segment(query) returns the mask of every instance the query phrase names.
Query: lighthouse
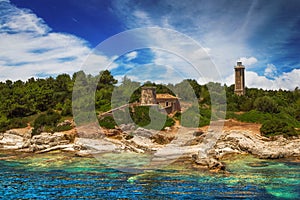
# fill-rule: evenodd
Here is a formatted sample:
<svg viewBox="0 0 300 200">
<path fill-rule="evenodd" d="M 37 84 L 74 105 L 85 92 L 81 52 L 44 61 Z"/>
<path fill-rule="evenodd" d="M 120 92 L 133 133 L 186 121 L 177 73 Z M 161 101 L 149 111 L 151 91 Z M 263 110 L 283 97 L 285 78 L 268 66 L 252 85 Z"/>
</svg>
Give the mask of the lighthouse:
<svg viewBox="0 0 300 200">
<path fill-rule="evenodd" d="M 237 62 L 237 65 L 234 67 L 235 71 L 235 91 L 234 89 L 235 94 L 241 96 L 241 95 L 245 95 L 245 67 L 246 66 L 242 65 L 242 62 Z"/>
</svg>

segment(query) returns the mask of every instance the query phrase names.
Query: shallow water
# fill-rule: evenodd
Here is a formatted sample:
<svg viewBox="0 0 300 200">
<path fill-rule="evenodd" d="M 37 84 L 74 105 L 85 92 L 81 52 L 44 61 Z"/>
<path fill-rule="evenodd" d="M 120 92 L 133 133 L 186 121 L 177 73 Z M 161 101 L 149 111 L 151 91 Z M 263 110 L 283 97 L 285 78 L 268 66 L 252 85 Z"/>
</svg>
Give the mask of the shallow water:
<svg viewBox="0 0 300 200">
<path fill-rule="evenodd" d="M 85 199 L 91 198 L 96 199 L 236 199 L 240 198 L 245 199 L 300 199 L 300 163 L 284 161 L 261 160 L 250 156 L 240 156 L 233 160 L 226 161 L 228 174 L 217 174 L 204 171 L 177 164 L 160 169 L 152 170 L 132 170 L 136 173 L 130 173 L 130 170 L 124 170 L 115 166 L 117 165 L 110 165 L 108 161 L 111 160 L 111 155 L 103 156 L 103 160 L 92 158 L 85 158 L 75 157 L 57 152 L 54 153 L 14 158 L 7 160 L 0 160 L 0 198 L 9 199 L 58 199 L 63 198 L 76 199 L 80 198 Z M 129 155 L 132 157 L 125 157 L 127 161 L 143 163 L 143 159 L 137 155 Z M 8 156 L 0 152 L 0 157 Z M 116 161 L 119 157 L 115 156 L 112 160 Z"/>
</svg>

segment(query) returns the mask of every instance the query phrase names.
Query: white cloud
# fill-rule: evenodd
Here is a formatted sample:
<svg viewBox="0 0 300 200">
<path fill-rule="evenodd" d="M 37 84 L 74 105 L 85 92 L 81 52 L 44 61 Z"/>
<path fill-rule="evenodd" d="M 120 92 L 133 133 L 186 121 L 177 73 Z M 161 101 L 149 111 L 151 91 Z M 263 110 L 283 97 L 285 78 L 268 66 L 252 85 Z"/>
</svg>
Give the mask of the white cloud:
<svg viewBox="0 0 300 200">
<path fill-rule="evenodd" d="M 10 4 L 9 1 L 1 1 L 0 20 L 0 33 L 4 33 L 9 32 L 11 33 L 28 32 L 39 34 L 45 34 L 51 30 L 51 28 L 47 26 L 43 19 L 39 18 L 29 10 L 27 9 L 20 9 Z"/>
<path fill-rule="evenodd" d="M 191 78 L 198 79 L 200 76 L 209 79 L 215 80 L 221 83 L 220 76 L 221 76 L 211 59 L 207 52 L 209 49 L 201 47 L 198 43 L 188 36 L 178 32 L 169 29 L 153 28 L 146 28 L 144 29 L 139 29 L 137 32 L 137 40 L 144 42 L 144 46 L 152 47 L 152 51 L 154 55 L 153 64 L 172 67 L 176 71 L 182 76 L 180 78 Z M 174 80 L 179 78 L 178 77 L 173 77 Z"/>
<path fill-rule="evenodd" d="M 122 77 L 126 76 L 132 80 L 135 81 L 143 83 L 147 81 L 152 81 L 158 83 L 165 83 L 163 84 L 170 83 L 177 83 L 181 81 L 180 76 L 180 75 L 177 70 L 170 66 L 151 64 L 145 64 L 141 66 L 137 66 L 126 72 Z"/>
<path fill-rule="evenodd" d="M 250 71 L 246 71 L 245 75 L 246 87 L 251 88 L 260 88 L 269 90 L 271 89 L 276 90 L 281 89 L 288 90 L 292 90 L 296 88 L 294 87 L 300 86 L 300 81 L 299 83 L 300 77 L 300 69 L 295 69 L 290 72 L 286 73 L 274 78 L 273 80 L 269 79 L 264 76 L 259 76 L 256 72 Z M 234 74 L 232 74 L 225 79 L 225 84 L 230 85 L 234 84 Z"/>
<path fill-rule="evenodd" d="M 135 18 L 136 23 L 139 24 L 143 24 L 145 26 L 152 26 L 153 23 L 152 22 L 150 18 L 146 12 L 139 10 L 135 10 L 133 13 L 133 15 Z"/>
<path fill-rule="evenodd" d="M 0 68 L 2 72 L 0 79 L 3 80 L 10 79 L 14 80 L 19 79 L 26 79 L 32 76 L 36 77 L 39 74 L 55 75 L 61 73 L 71 73 L 80 69 L 81 64 L 90 51 L 86 46 L 85 41 L 70 35 L 55 33 L 50 33 L 46 35 L 39 36 L 29 33 L 19 33 L 17 34 L 0 34 L 0 58 L 2 61 Z"/>
<path fill-rule="evenodd" d="M 246 87 L 253 88 L 271 89 L 279 89 L 279 86 L 275 84 L 277 83 L 275 81 L 268 79 L 267 78 L 263 76 L 259 76 L 256 72 L 248 71 L 245 74 Z"/>
<path fill-rule="evenodd" d="M 44 22 L 41 18 L 37 18 L 37 16 L 31 13 L 30 13 L 20 10 L 19 12 L 15 13 L 16 14 L 10 17 L 8 15 L 5 21 L 7 22 L 3 23 L 1 29 L 4 30 L 9 30 L 15 32 L 34 32 L 40 34 L 46 34 L 50 29 Z"/>
<path fill-rule="evenodd" d="M 54 76 L 58 74 L 65 73 L 71 74 L 81 69 L 81 66 L 91 51 L 86 41 L 73 35 L 62 33 L 51 32 L 51 28 L 47 26 L 43 20 L 39 18 L 29 10 L 20 9 L 8 3 L 5 4 L 6 10 L 1 10 L 0 15 L 0 82 L 8 79 L 15 80 L 20 79 L 25 80 L 31 77 L 49 76 L 50 75 Z M 91 56 L 93 63 L 89 69 L 93 68 L 94 72 L 98 70 L 98 72 L 106 67 L 101 64 L 110 62 L 110 59 L 103 55 L 95 55 L 91 54 Z"/>
<path fill-rule="evenodd" d="M 137 51 L 133 51 L 127 54 L 126 55 L 127 61 L 129 61 L 135 59 L 138 55 Z"/>
<path fill-rule="evenodd" d="M 119 0 L 114 2 L 114 9 L 119 17 L 125 20 L 127 28 L 138 28 L 148 26 L 157 26 L 174 29 L 180 31 L 189 35 L 206 48 L 209 49 L 208 55 L 214 64 L 212 67 L 216 67 L 222 77 L 225 77 L 225 82 L 228 82 L 227 78 L 233 76 L 233 68 L 238 58 L 246 67 L 254 70 L 261 71 L 258 67 L 267 64 L 269 58 L 263 58 L 264 54 L 260 53 L 265 51 L 258 49 L 250 49 L 249 40 L 260 36 L 254 35 L 255 31 L 261 31 L 264 25 L 269 23 L 276 12 L 278 8 L 278 4 L 263 5 L 258 2 L 245 2 L 241 4 L 238 2 L 221 2 L 217 4 L 213 1 L 198 2 L 192 1 L 187 2 L 179 1 L 167 1 L 161 0 L 158 7 L 147 7 L 148 3 L 142 3 L 136 4 L 129 1 L 125 1 L 121 4 Z M 284 77 L 284 74 L 279 74 L 273 66 L 273 69 L 270 64 L 265 71 L 266 77 L 255 75 L 250 73 L 249 78 L 254 81 L 249 84 L 256 85 L 254 78 L 258 78 L 258 82 L 264 82 L 271 87 L 278 88 L 284 86 L 279 84 L 279 80 L 276 76 Z M 152 42 L 163 43 L 171 49 L 181 41 L 176 38 L 170 37 L 159 32 L 152 35 L 148 36 L 148 40 L 152 40 Z M 175 58 L 165 56 L 160 58 L 161 54 L 156 53 L 156 60 L 171 66 L 178 66 L 178 70 L 182 62 Z M 195 56 L 194 61 L 198 54 L 194 52 L 187 46 L 181 46 L 181 50 L 189 53 Z M 187 65 L 181 65 L 182 71 L 189 71 Z M 206 80 L 219 81 L 213 78 L 207 77 Z M 277 79 L 277 82 L 273 82 L 267 78 Z M 285 88 L 291 88 L 296 85 L 293 85 Z M 275 34 L 269 36 L 273 38 Z M 261 9 L 257 10 L 258 5 Z M 165 41 L 174 41 L 168 43 Z M 198 78 L 203 82 L 202 78 Z M 265 85 L 257 85 L 260 87 Z M 160 60 L 165 59 L 165 61 Z"/>
<path fill-rule="evenodd" d="M 140 10 L 135 10 L 133 13 L 134 16 L 142 20 L 149 20 L 149 18 L 146 12 L 144 12 Z"/>
<path fill-rule="evenodd" d="M 90 74 L 95 75 L 99 74 L 100 71 L 107 70 L 111 70 L 118 67 L 118 64 L 114 62 L 115 57 L 109 58 L 108 57 L 98 53 L 92 52 L 82 64 L 81 69 L 85 71 L 86 73 Z"/>
<path fill-rule="evenodd" d="M 276 66 L 272 64 L 267 64 L 267 66 L 265 70 L 264 69 L 264 74 L 267 78 L 271 78 L 271 79 L 275 78 L 278 74 Z"/>
<path fill-rule="evenodd" d="M 243 63 L 243 65 L 245 65 L 247 67 L 252 67 L 250 66 L 258 62 L 258 60 L 254 57 L 242 57 L 238 59 L 238 61 Z"/>
<path fill-rule="evenodd" d="M 296 87 L 300 87 L 300 69 L 295 69 L 290 72 L 284 73 L 280 76 L 277 78 L 275 78 L 276 83 L 278 84 L 279 88 L 292 90 L 296 88 Z"/>
<path fill-rule="evenodd" d="M 168 28 L 180 31 L 195 39 L 201 46 L 205 53 L 205 56 L 212 60 L 214 67 L 225 77 L 231 74 L 233 67 L 236 63 L 236 59 L 244 55 L 250 55 L 249 50 L 244 43 L 244 39 L 248 37 L 247 31 L 239 35 L 238 23 L 242 25 L 243 19 L 239 18 L 238 19 L 234 18 L 237 22 L 236 27 L 231 26 L 233 18 L 229 15 L 218 12 L 212 12 L 221 7 L 215 5 L 214 3 L 204 2 L 202 6 L 194 2 L 175 2 L 161 1 L 159 10 L 151 10 L 139 5 L 134 5 L 129 2 L 123 3 L 115 2 L 114 6 L 120 18 L 124 19 L 127 27 L 132 28 L 155 26 L 160 26 L 164 28 Z M 158 32 L 152 35 L 148 35 L 148 39 L 160 44 L 164 43 L 166 48 L 171 49 L 177 46 L 178 42 L 183 42 L 177 38 Z M 191 51 L 188 46 L 180 45 L 181 52 L 186 52 L 194 55 L 193 60 L 201 60 L 201 58 L 197 58 L 197 56 L 202 57 L 198 53 Z M 163 5 L 169 11 L 164 13 Z M 210 76 L 217 74 L 207 74 Z M 129 8 L 134 11 L 128 11 Z M 195 18 L 195 13 L 197 14 Z"/>
</svg>

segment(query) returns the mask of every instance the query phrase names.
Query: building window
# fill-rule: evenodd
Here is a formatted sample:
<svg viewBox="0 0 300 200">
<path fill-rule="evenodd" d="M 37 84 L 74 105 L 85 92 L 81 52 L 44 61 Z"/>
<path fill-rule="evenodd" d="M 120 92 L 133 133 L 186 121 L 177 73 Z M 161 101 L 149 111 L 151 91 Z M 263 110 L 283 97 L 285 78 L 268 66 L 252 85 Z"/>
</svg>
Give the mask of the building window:
<svg viewBox="0 0 300 200">
<path fill-rule="evenodd" d="M 166 108 L 169 104 L 169 102 L 166 102 Z"/>
</svg>

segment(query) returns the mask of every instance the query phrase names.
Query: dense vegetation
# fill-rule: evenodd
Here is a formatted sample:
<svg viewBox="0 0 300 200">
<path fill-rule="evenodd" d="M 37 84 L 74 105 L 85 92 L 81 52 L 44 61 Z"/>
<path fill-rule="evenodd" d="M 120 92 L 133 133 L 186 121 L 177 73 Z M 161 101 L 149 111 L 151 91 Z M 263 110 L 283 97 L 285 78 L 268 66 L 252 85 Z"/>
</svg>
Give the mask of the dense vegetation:
<svg viewBox="0 0 300 200">
<path fill-rule="evenodd" d="M 221 117 L 227 109 L 226 117 L 236 119 L 240 121 L 258 123 L 262 124 L 261 133 L 267 136 L 282 134 L 289 136 L 295 135 L 298 131 L 294 128 L 300 128 L 300 91 L 297 87 L 294 91 L 288 91 L 282 90 L 276 91 L 251 88 L 246 88 L 246 95 L 242 96 L 238 96 L 234 94 L 234 85 L 228 86 L 223 86 L 218 83 L 209 83 L 205 85 L 200 85 L 194 80 L 185 80 L 175 85 L 171 84 L 165 85 L 148 82 L 142 85 L 141 83 L 132 81 L 125 76 L 118 86 L 117 81 L 107 70 L 100 73 L 96 76 L 88 75 L 81 71 L 74 73 L 72 77 L 67 74 L 59 75 L 55 78 L 36 79 L 32 78 L 24 82 L 19 80 L 14 82 L 9 80 L 0 83 L 0 131 L 4 131 L 8 129 L 20 127 L 25 127 L 30 123 L 34 128 L 36 134 L 42 131 L 58 131 L 57 124 L 65 119 L 73 116 L 72 109 L 81 108 L 82 112 L 75 116 L 82 123 L 87 122 L 92 114 L 88 111 L 96 109 L 97 114 L 101 113 L 122 105 L 139 101 L 141 90 L 141 86 L 156 86 L 158 93 L 168 93 L 179 96 L 182 102 L 188 104 L 187 108 L 183 108 L 183 113 L 177 113 L 172 119 L 161 113 L 156 115 L 158 122 L 160 119 L 167 119 L 166 123 L 163 127 L 174 125 L 174 119 L 181 120 L 182 125 L 187 126 L 201 126 L 208 125 L 212 119 L 217 119 Z M 147 127 L 151 122 L 149 115 L 149 108 L 138 107 L 130 111 L 131 117 L 135 123 L 143 127 Z M 106 117 L 99 120 L 101 126 L 109 128 L 113 128 L 117 124 L 112 117 Z M 94 101 L 90 101 L 91 97 L 90 95 L 93 84 L 95 87 Z M 73 90 L 78 90 L 77 95 L 72 95 Z M 188 90 L 187 87 L 192 87 L 192 90 Z M 77 85 L 73 88 L 75 81 Z"/>
<path fill-rule="evenodd" d="M 258 123 L 262 124 L 261 133 L 266 136 L 272 136 L 281 134 L 285 136 L 292 136 L 300 133 L 295 128 L 299 129 L 300 125 L 300 90 L 296 87 L 294 91 L 283 91 L 285 90 L 274 91 L 270 90 L 268 91 L 260 89 L 246 89 L 246 95 L 242 96 L 237 96 L 233 94 L 234 86 L 227 87 L 227 118 L 234 118 L 240 121 Z"/>
</svg>

